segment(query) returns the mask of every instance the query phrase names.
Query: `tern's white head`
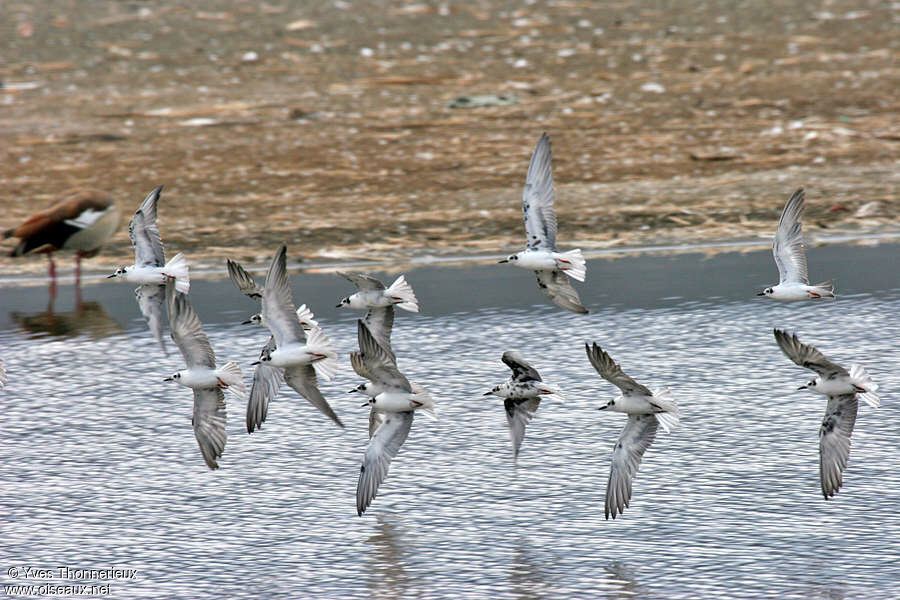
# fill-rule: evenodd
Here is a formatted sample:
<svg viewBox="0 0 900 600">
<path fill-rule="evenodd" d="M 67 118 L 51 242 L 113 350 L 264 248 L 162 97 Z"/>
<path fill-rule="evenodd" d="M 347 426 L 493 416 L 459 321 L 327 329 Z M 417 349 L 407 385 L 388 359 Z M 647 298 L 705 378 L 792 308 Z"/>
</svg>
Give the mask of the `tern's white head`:
<svg viewBox="0 0 900 600">
<path fill-rule="evenodd" d="M 756 295 L 760 296 L 767 296 L 771 297 L 774 293 L 774 291 L 772 287 L 768 287 L 761 292 Z"/>
<path fill-rule="evenodd" d="M 125 277 L 129 270 L 129 267 L 119 267 L 110 275 L 106 278 L 116 278 Z"/>
<path fill-rule="evenodd" d="M 254 324 L 259 326 L 263 325 L 261 312 L 253 315 L 241 324 Z"/>
<path fill-rule="evenodd" d="M 506 258 L 499 261 L 499 263 L 504 263 L 515 262 L 519 260 L 519 255 L 518 253 L 509 256 Z"/>
<path fill-rule="evenodd" d="M 495 395 L 503 397 L 501 390 L 503 387 L 502 385 L 496 385 L 487 392 L 486 391 L 482 396 Z"/>
</svg>

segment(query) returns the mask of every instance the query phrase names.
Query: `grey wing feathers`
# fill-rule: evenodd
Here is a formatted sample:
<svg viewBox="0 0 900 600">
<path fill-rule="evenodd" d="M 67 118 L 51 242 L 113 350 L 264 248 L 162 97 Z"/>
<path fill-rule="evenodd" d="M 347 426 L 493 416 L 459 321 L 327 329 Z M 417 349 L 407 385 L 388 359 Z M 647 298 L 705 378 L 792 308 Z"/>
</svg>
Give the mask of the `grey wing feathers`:
<svg viewBox="0 0 900 600">
<path fill-rule="evenodd" d="M 320 411 L 331 419 L 334 423 L 343 428 L 344 426 L 327 401 L 319 390 L 315 370 L 312 364 L 306 364 L 289 368 L 285 370 L 284 374 L 285 382 Z"/>
<path fill-rule="evenodd" d="M 797 282 L 808 284 L 807 264 L 806 253 L 803 239 L 802 222 L 805 195 L 804 190 L 800 188 L 792 194 L 784 208 L 777 228 L 773 245 L 773 254 L 779 271 L 780 283 L 791 282 Z"/>
<path fill-rule="evenodd" d="M 202 329 L 202 323 L 186 295 L 180 292 L 176 292 L 172 277 L 167 279 L 165 289 L 167 310 L 169 319 L 170 334 L 183 356 L 188 367 L 203 366 L 215 369 L 215 355 L 207 337 Z"/>
<path fill-rule="evenodd" d="M 605 507 L 606 518 L 616 518 L 617 514 L 623 513 L 625 507 L 629 506 L 632 490 L 632 480 L 639 467 L 644 453 L 654 441 L 658 427 L 658 422 L 655 416 L 651 414 L 629 415 L 628 422 L 622 431 L 613 451 L 611 468 L 606 492 Z"/>
<path fill-rule="evenodd" d="M 801 343 L 796 334 L 788 334 L 785 330 L 774 329 L 774 335 L 777 343 L 785 355 L 797 365 L 811 370 L 824 377 L 840 374 L 848 374 L 847 370 L 832 362 L 813 346 Z"/>
<path fill-rule="evenodd" d="M 561 270 L 535 270 L 539 289 L 559 307 L 572 312 L 580 314 L 586 314 L 589 312 L 581 303 L 579 295 L 569 281 L 567 276 Z"/>
<path fill-rule="evenodd" d="M 360 291 L 375 290 L 384 290 L 385 288 L 384 284 L 375 278 L 362 273 L 352 273 L 337 271 L 338 274 L 352 282 Z"/>
<path fill-rule="evenodd" d="M 286 247 L 282 246 L 274 256 L 267 273 L 262 300 L 262 312 L 263 318 L 276 340 L 277 346 L 282 347 L 291 342 L 303 342 L 306 338 L 301 325 L 296 315 L 296 309 L 293 303 L 291 290 L 289 286 L 286 268 Z"/>
<path fill-rule="evenodd" d="M 530 422 L 538 409 L 540 404 L 540 398 L 529 398 L 527 399 L 521 398 L 504 399 L 504 405 L 508 423 L 513 450 L 513 458 L 517 458 L 521 444 L 524 438 L 526 425 Z"/>
<path fill-rule="evenodd" d="M 359 475 L 356 498 L 358 515 L 362 515 L 375 496 L 380 485 L 387 475 L 391 462 L 408 436 L 413 420 L 413 411 L 395 413 L 389 413 L 384 416 L 384 421 L 370 440 L 364 456 Z"/>
<path fill-rule="evenodd" d="M 216 388 L 205 388 L 201 389 L 194 389 L 194 403 L 192 423 L 196 439 L 204 459 L 210 469 L 218 469 L 217 459 L 222 455 L 227 438 L 226 429 L 226 404 L 223 390 Z"/>
<path fill-rule="evenodd" d="M 387 351 L 394 356 L 391 344 L 391 336 L 395 313 L 393 305 L 388 307 L 374 308 L 369 309 L 364 320 L 370 332 L 381 345 Z"/>
<path fill-rule="evenodd" d="M 381 384 L 388 388 L 398 389 L 409 393 L 413 390 L 408 380 L 397 368 L 394 355 L 389 352 L 374 338 L 366 325 L 362 320 L 358 320 L 358 339 L 361 357 L 364 364 L 364 368 L 369 374 L 368 379 Z"/>
<path fill-rule="evenodd" d="M 556 250 L 557 221 L 554 209 L 555 194 L 551 166 L 551 144 L 547 134 L 543 133 L 535 148 L 530 162 L 523 194 L 523 209 L 528 249 Z"/>
<path fill-rule="evenodd" d="M 135 252 L 135 265 L 140 266 L 155 266 L 160 267 L 165 264 L 164 250 L 157 222 L 157 203 L 163 186 L 159 186 L 150 192 L 134 215 L 129 225 L 129 233 Z"/>
<path fill-rule="evenodd" d="M 629 376 L 624 373 L 621 368 L 601 347 L 594 343 L 593 346 L 585 344 L 586 352 L 590 362 L 602 377 L 620 389 L 623 393 L 632 394 L 639 394 L 651 396 L 652 392 L 646 387 L 638 383 Z"/>
<path fill-rule="evenodd" d="M 165 345 L 163 333 L 163 317 L 165 297 L 165 286 L 156 284 L 145 284 L 135 288 L 135 293 L 139 308 L 142 314 L 146 320 L 149 328 L 166 356 L 168 356 L 168 351 Z"/>
<path fill-rule="evenodd" d="M 826 500 L 835 495 L 842 485 L 842 473 L 848 463 L 851 443 L 851 436 L 856 420 L 858 408 L 858 400 L 856 394 L 829 396 L 825 415 L 820 428 L 820 480 L 822 492 Z"/>
<path fill-rule="evenodd" d="M 512 379 L 517 382 L 530 381 L 542 381 L 540 374 L 515 351 L 505 351 L 500 359 L 512 370 Z"/>
<path fill-rule="evenodd" d="M 261 300 L 263 291 L 257 284 L 255 280 L 250 273 L 245 270 L 240 264 L 228 258 L 227 266 L 229 277 L 240 292 L 249 297 L 254 299 Z"/>
<path fill-rule="evenodd" d="M 371 438 L 383 422 L 384 420 L 384 414 L 376 410 L 374 407 L 370 409 L 369 420 L 369 438 Z"/>
<path fill-rule="evenodd" d="M 267 409 L 270 401 L 277 397 L 283 377 L 279 368 L 260 362 L 254 372 L 250 394 L 248 400 L 246 415 L 246 425 L 248 433 L 253 433 L 256 429 L 260 429 L 267 416 Z M 261 351 L 261 355 L 267 355 L 275 349 L 274 337 L 270 336 L 268 341 Z"/>
</svg>

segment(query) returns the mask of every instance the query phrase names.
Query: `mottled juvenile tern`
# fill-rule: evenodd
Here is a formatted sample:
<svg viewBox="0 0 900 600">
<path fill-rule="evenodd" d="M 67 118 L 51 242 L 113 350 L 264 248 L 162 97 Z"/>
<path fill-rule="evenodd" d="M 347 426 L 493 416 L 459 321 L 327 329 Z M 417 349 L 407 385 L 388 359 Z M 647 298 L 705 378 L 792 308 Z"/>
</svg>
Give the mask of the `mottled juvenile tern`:
<svg viewBox="0 0 900 600">
<path fill-rule="evenodd" d="M 505 351 L 500 359 L 512 370 L 512 374 L 506 382 L 495 386 L 483 395 L 494 395 L 504 398 L 504 404 L 513 450 L 514 461 L 517 457 L 524 437 L 526 425 L 530 422 L 538 409 L 541 401 L 540 395 L 555 395 L 560 393 L 557 387 L 544 383 L 540 374 L 515 351 Z"/>
</svg>

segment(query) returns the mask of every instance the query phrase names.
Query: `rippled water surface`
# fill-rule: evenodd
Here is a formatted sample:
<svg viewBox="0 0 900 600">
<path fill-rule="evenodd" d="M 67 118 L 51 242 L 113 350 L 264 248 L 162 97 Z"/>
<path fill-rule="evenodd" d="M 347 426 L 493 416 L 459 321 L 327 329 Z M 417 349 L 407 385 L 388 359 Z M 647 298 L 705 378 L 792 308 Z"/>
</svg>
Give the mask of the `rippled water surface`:
<svg viewBox="0 0 900 600">
<path fill-rule="evenodd" d="M 775 275 L 770 253 L 638 258 L 591 262 L 582 294 L 592 313 L 586 317 L 565 313 L 543 302 L 530 274 L 496 265 L 412 270 L 407 274 L 421 301 L 422 314 L 398 314 L 393 338 L 403 372 L 439 396 L 441 420 L 418 419 L 367 515 L 356 517 L 354 496 L 359 465 L 366 443 L 367 409 L 345 391 L 359 383 L 345 359 L 355 343 L 355 313 L 337 311 L 333 305 L 353 288 L 334 275 L 298 274 L 291 279 L 296 300 L 310 305 L 341 353 L 345 369 L 322 389 L 348 427 L 342 432 L 292 391 L 284 387 L 260 433 L 246 434 L 243 404 L 229 395 L 228 443 L 218 472 L 205 468 L 190 426 L 191 393 L 161 380 L 184 364 L 171 341 L 167 358 L 147 333 L 128 285 L 86 284 L 80 311 L 64 285 L 51 315 L 44 309 L 47 291 L 37 287 L 0 288 L 0 354 L 7 362 L 10 382 L 0 394 L 4 585 L 11 567 L 138 568 L 137 580 L 111 582 L 113 597 L 223 597 L 626 598 L 888 598 L 900 596 L 900 474 L 899 386 L 900 288 L 896 245 L 870 248 L 830 247 L 813 250 L 810 271 L 838 280 L 838 301 L 784 306 L 752 295 Z M 626 417 L 595 410 L 616 391 L 596 374 L 583 355 L 586 340 L 596 340 L 643 384 L 670 387 L 682 410 L 682 425 L 671 434 L 660 433 L 637 474 L 631 507 L 617 520 L 604 521 L 603 502 L 611 449 Z M 771 336 L 773 326 L 788 327 L 840 364 L 862 363 L 881 386 L 882 408 L 861 405 L 843 489 L 831 502 L 823 500 L 818 483 L 818 428 L 825 408 L 822 396 L 792 391 L 811 377 L 782 356 Z M 264 331 L 236 324 L 257 308 L 224 281 L 195 281 L 191 296 L 219 358 L 239 361 L 247 372 L 266 338 Z M 509 376 L 499 354 L 515 347 L 565 393 L 565 401 L 545 402 L 529 427 L 517 466 L 513 465 L 501 400 L 481 394 Z"/>
</svg>

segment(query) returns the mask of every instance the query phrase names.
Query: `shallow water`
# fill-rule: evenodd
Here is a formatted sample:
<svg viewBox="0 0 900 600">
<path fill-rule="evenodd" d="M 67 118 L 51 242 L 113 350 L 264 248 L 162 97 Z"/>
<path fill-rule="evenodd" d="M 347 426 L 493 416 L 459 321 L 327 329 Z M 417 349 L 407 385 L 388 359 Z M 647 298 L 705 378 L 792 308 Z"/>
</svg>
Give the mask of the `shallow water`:
<svg viewBox="0 0 900 600">
<path fill-rule="evenodd" d="M 367 410 L 345 392 L 359 382 L 348 366 L 322 389 L 348 427 L 343 433 L 288 388 L 272 404 L 262 432 L 246 435 L 243 404 L 229 395 L 229 441 L 217 472 L 205 468 L 190 428 L 191 392 L 160 380 L 183 365 L 171 341 L 167 358 L 147 332 L 127 284 L 86 285 L 81 312 L 74 311 L 71 286 L 62 288 L 52 317 L 43 310 L 47 290 L 31 287 L 0 287 L 0 354 L 7 362 L 10 382 L 0 394 L 3 536 L 3 584 L 36 581 L 9 578 L 8 567 L 136 568 L 138 579 L 111 581 L 112 597 L 219 597 L 636 598 L 888 598 L 900 596 L 900 431 L 896 428 L 900 323 L 900 271 L 893 267 L 899 246 L 815 248 L 809 270 L 838 278 L 837 302 L 783 306 L 752 295 L 775 275 L 770 252 L 591 261 L 582 295 L 593 314 L 583 318 L 544 303 L 529 273 L 496 265 L 416 269 L 408 273 L 424 312 L 397 315 L 393 339 L 403 371 L 440 397 L 441 421 L 419 417 L 366 516 L 355 516 L 355 485 L 366 438 Z M 883 407 L 861 406 L 843 489 L 827 503 L 819 491 L 817 435 L 825 403 L 820 396 L 792 391 L 811 376 L 782 356 L 771 337 L 772 326 L 792 328 L 840 364 L 862 363 L 881 386 Z M 682 425 L 649 448 L 635 482 L 631 508 L 614 521 L 602 518 L 610 452 L 625 418 L 595 410 L 616 391 L 595 373 L 583 354 L 586 340 L 596 340 L 643 384 L 670 387 L 682 410 Z M 480 395 L 509 375 L 499 356 L 515 347 L 551 382 L 564 388 L 565 401 L 544 402 L 527 432 L 517 466 L 512 463 L 501 400 Z M 247 370 L 267 336 L 260 330 L 235 324 L 257 308 L 224 281 L 195 281 L 191 296 L 220 359 L 238 360 Z M 345 360 L 355 341 L 354 314 L 333 307 L 352 287 L 333 274 L 298 274 L 292 280 L 296 301 L 308 303 Z"/>
</svg>

